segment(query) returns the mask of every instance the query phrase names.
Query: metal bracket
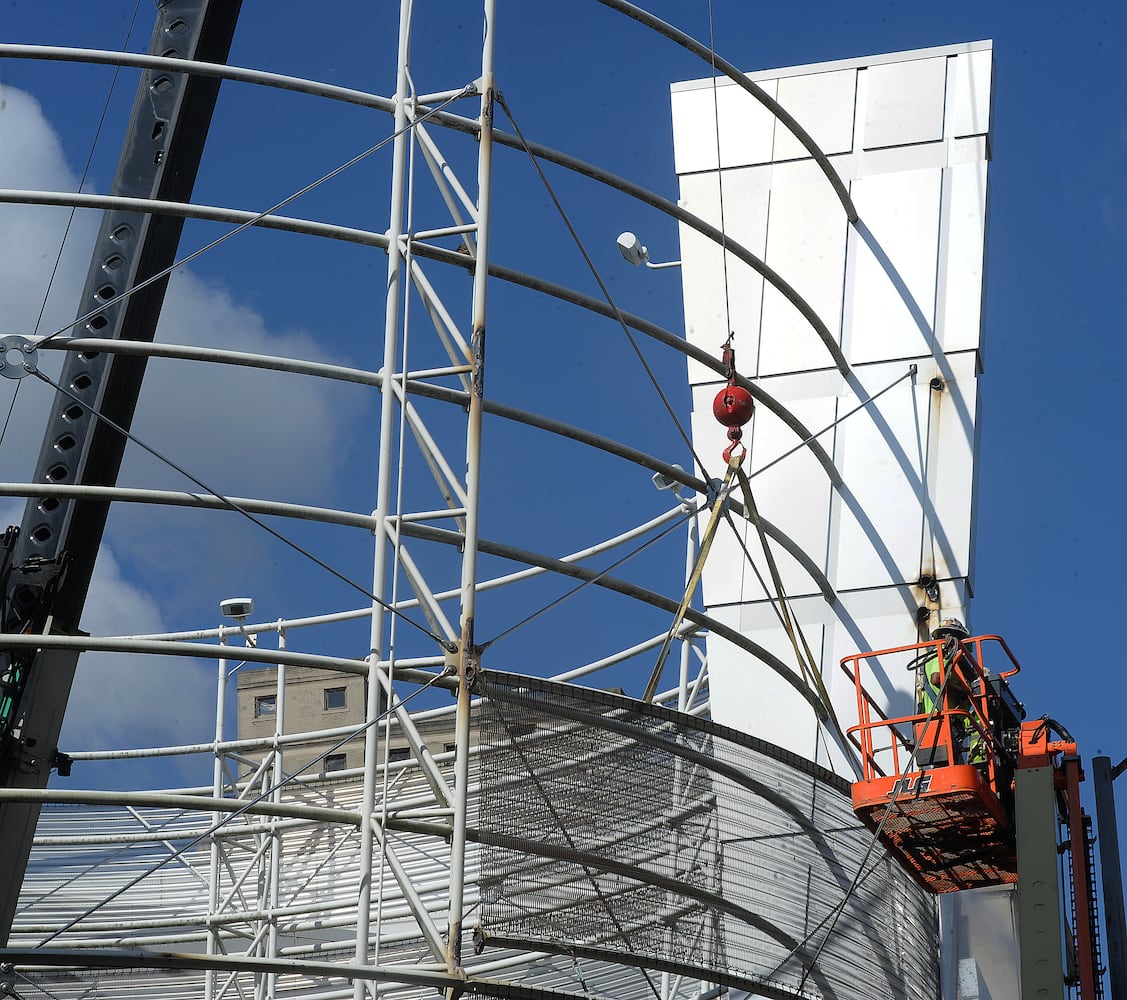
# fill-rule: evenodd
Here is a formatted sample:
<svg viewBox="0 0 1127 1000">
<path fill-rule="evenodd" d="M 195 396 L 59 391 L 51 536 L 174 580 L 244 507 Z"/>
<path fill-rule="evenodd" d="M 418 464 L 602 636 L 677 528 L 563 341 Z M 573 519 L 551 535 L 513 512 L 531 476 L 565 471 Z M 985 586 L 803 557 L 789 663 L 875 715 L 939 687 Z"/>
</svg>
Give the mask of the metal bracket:
<svg viewBox="0 0 1127 1000">
<path fill-rule="evenodd" d="M 444 667 L 443 674 L 449 676 L 457 676 L 461 654 L 461 642 L 457 641 L 453 641 L 444 646 Z"/>
<path fill-rule="evenodd" d="M 0 376 L 10 379 L 17 380 L 37 371 L 38 352 L 29 338 L 18 335 L 6 335 L 0 338 Z"/>
<path fill-rule="evenodd" d="M 0 997 L 15 997 L 19 1000 L 23 1000 L 22 995 L 15 989 L 15 971 L 14 966 L 10 963 L 3 963 L 0 967 Z"/>
</svg>

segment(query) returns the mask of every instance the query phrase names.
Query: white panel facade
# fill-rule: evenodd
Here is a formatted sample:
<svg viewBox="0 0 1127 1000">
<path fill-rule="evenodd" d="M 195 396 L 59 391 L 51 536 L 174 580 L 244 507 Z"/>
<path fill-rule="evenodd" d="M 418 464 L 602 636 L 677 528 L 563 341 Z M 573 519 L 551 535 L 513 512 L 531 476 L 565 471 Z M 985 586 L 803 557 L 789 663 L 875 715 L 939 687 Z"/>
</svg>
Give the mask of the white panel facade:
<svg viewBox="0 0 1127 1000">
<path fill-rule="evenodd" d="M 770 226 L 767 238 L 767 261 L 815 310 L 835 337 L 839 337 L 846 256 L 847 228 L 835 195 L 815 163 L 808 159 L 776 166 L 771 199 L 771 217 L 787 217 L 787 224 Z M 806 370 L 810 356 L 825 356 L 824 347 L 808 321 L 774 286 L 765 288 L 758 376 Z M 738 335 L 739 326 L 732 324 Z"/>
<path fill-rule="evenodd" d="M 686 337 L 715 356 L 731 330 L 740 370 L 807 427 L 830 457 L 840 484 L 806 446 L 759 475 L 755 473 L 799 444 L 800 435 L 762 404 L 745 433 L 748 469 L 761 515 L 798 545 L 828 579 L 837 597 L 827 602 L 809 569 L 776 545 L 772 546 L 788 594 L 843 726 L 855 723 L 855 693 L 838 668 L 841 658 L 860 651 L 917 643 L 942 616 L 966 617 L 972 563 L 977 395 L 981 342 L 991 70 L 989 42 L 752 74 L 812 134 L 847 187 L 861 217 L 853 224 L 818 164 L 782 125 L 767 128 L 761 106 L 728 79 L 693 81 L 672 87 L 675 150 L 683 206 L 719 228 L 722 192 L 727 234 L 773 269 L 816 312 L 824 329 L 820 333 L 781 291 L 729 254 L 726 283 L 721 248 L 682 225 Z M 852 769 L 801 693 L 770 668 L 716 638 L 709 639 L 709 660 L 713 717 L 850 775 Z M 776 655 L 797 675 L 799 664 L 758 576 L 768 571 L 755 530 L 741 524 L 740 540 L 725 526 L 709 556 L 702 581 L 709 613 Z M 722 383 L 713 371 L 692 363 L 694 445 L 715 477 L 723 473 L 724 430 L 712 418 L 711 403 Z M 896 713 L 914 711 L 913 678 L 901 662 L 888 662 L 872 694 Z M 846 360 L 840 366 L 822 337 L 828 336 Z"/>
<path fill-rule="evenodd" d="M 851 251 L 851 281 L 844 348 L 852 364 L 876 362 L 889 357 L 916 357 L 926 352 L 934 325 L 937 264 L 936 249 L 939 239 L 941 172 L 938 164 L 930 169 L 908 169 L 861 178 L 853 182 L 851 192 L 858 211 L 879 245 L 876 251 L 855 232 Z"/>
<path fill-rule="evenodd" d="M 824 566 L 826 553 L 826 527 L 831 507 L 831 489 L 821 465 L 810 451 L 804 448 L 751 479 L 755 495 L 772 495 L 772 513 L 763 512 L 763 517 L 797 543 L 819 567 Z M 709 608 L 767 600 L 767 596 L 745 558 L 741 541 L 762 565 L 762 552 L 754 526 L 738 520 L 741 537 L 737 542 L 728 528 L 718 539 L 709 556 L 703 581 L 705 602 Z M 762 468 L 794 447 L 795 433 L 771 412 L 761 407 L 745 440 L 758 458 L 750 471 Z M 723 428 L 712 418 L 711 405 L 717 387 L 710 385 L 694 388 L 693 438 L 701 457 L 721 453 L 728 444 Z M 828 395 L 820 393 L 807 399 L 789 399 L 787 408 L 806 425 L 813 428 L 827 426 L 834 418 L 836 401 L 831 388 Z M 817 582 L 789 553 L 773 548 L 787 593 L 794 596 L 819 593 Z M 839 381 L 830 373 L 812 377 L 822 384 Z M 795 476 L 794 469 L 803 469 L 803 475 Z"/>
</svg>

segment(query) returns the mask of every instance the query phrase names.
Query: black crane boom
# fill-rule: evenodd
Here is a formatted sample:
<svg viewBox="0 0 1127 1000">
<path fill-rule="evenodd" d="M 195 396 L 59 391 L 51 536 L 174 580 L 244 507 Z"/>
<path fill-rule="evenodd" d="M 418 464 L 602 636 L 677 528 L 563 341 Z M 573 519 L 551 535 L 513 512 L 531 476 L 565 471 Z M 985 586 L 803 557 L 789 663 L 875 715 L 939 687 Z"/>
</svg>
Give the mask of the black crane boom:
<svg viewBox="0 0 1127 1000">
<path fill-rule="evenodd" d="M 3 633 L 77 634 L 108 512 L 109 502 L 31 497 L 19 528 L 8 528 L 0 555 Z M 145 358 L 67 351 L 60 383 L 68 392 L 56 392 L 35 471 L 35 483 L 115 486 L 127 440 L 94 414 L 102 414 L 121 427 L 130 428 L 145 369 Z M 116 196 L 186 202 L 190 199 L 221 81 L 156 68 L 142 72 L 111 193 Z M 76 316 L 89 318 L 75 327 L 73 336 L 145 341 L 153 339 L 167 284 L 166 277 L 124 298 L 120 296 L 174 263 L 184 219 L 111 209 L 102 220 Z M 78 654 L 39 650 L 27 653 L 4 649 L 0 636 L 0 787 L 45 787 L 53 766 L 69 766 L 56 747 Z M 150 45 L 150 55 L 226 63 L 242 0 L 162 0 Z M 38 805 L 0 802 L 0 945 L 7 941 L 39 811 Z"/>
</svg>

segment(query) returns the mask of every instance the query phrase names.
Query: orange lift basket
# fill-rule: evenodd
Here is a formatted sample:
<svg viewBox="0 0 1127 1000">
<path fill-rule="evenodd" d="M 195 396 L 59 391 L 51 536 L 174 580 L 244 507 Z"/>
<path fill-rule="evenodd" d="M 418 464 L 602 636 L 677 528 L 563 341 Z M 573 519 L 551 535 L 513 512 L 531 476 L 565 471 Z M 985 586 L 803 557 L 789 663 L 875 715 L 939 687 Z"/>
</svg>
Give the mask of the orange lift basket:
<svg viewBox="0 0 1127 1000">
<path fill-rule="evenodd" d="M 1007 680 L 1021 669 L 1005 642 L 998 636 L 989 635 L 963 639 L 953 651 L 941 640 L 857 654 L 842 660 L 842 668 L 855 686 L 859 723 L 846 733 L 861 754 L 862 778 L 851 786 L 854 811 L 924 888 L 937 893 L 1017 882 L 1016 845 L 1013 821 L 1013 772 L 1017 762 L 1017 737 L 1025 710 L 1010 692 Z M 864 688 L 865 679 L 874 680 L 873 666 L 903 656 L 910 668 L 939 674 L 938 696 L 925 712 L 889 718 Z"/>
</svg>

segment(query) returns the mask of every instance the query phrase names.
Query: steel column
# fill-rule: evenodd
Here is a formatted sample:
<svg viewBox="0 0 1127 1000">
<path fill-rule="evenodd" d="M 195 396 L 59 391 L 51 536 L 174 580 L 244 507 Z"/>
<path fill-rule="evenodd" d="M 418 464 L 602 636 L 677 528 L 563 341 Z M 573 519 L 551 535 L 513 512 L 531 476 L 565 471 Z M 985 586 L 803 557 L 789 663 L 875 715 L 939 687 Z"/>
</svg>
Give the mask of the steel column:
<svg viewBox="0 0 1127 1000">
<path fill-rule="evenodd" d="M 1127 759 L 1113 768 L 1109 756 L 1098 756 L 1092 759 L 1093 781 L 1095 799 L 1107 945 L 1108 976 L 1112 1000 L 1127 1000 L 1127 921 L 1125 917 L 1121 862 L 1113 781 L 1127 766 Z"/>
<path fill-rule="evenodd" d="M 374 514 L 374 546 L 372 592 L 377 599 L 384 597 L 388 567 L 388 519 L 394 508 L 392 466 L 394 443 L 396 396 L 392 377 L 396 370 L 401 295 L 404 289 L 404 267 L 401 240 L 405 215 L 408 151 L 408 104 L 411 92 L 409 70 L 412 0 L 400 0 L 400 12 L 392 169 L 387 254 L 387 275 L 377 483 L 377 505 Z M 379 728 L 375 723 L 381 713 L 383 687 L 379 675 L 384 646 L 384 608 L 374 600 L 372 607 L 368 672 L 363 790 L 362 794 L 360 875 L 355 952 L 356 965 L 368 965 L 371 918 L 375 807 Z M 364 980 L 355 979 L 354 1000 L 362 1000 L 367 989 Z"/>
<path fill-rule="evenodd" d="M 1066 756 L 1062 764 L 1065 780 L 1065 791 L 1068 810 L 1068 839 L 1071 861 L 1073 910 L 1075 923 L 1073 930 L 1077 959 L 1077 972 L 1081 1000 L 1096 1000 L 1096 971 L 1093 967 L 1093 916 L 1089 896 L 1089 889 L 1093 873 L 1089 873 L 1087 862 L 1087 841 L 1079 785 L 1083 778 L 1079 756 Z"/>
<path fill-rule="evenodd" d="M 476 604 L 476 571 L 480 506 L 481 451 L 486 339 L 486 309 L 489 267 L 489 227 L 492 160 L 494 93 L 494 0 L 485 0 L 482 51 L 482 72 L 478 84 L 481 97 L 478 166 L 477 244 L 474 271 L 472 329 L 469 362 L 472 366 L 467 432 L 466 518 L 461 581 L 461 643 L 457 659 L 458 691 L 456 726 L 455 796 L 451 853 L 450 906 L 447 964 L 451 974 L 460 967 L 464 905 L 466 826 L 470 746 L 470 690 L 479 663 L 474 636 Z"/>
<path fill-rule="evenodd" d="M 1019 769 L 1015 773 L 1015 798 L 1017 848 L 1021 1000 L 1064 1000 L 1064 971 L 1061 946 L 1062 936 L 1054 782 L 1055 768 L 1050 766 Z"/>
<path fill-rule="evenodd" d="M 282 836 L 279 816 L 270 819 L 269 893 L 267 900 L 270 915 L 266 957 L 273 960 L 279 958 L 278 916 L 276 911 L 281 905 L 280 893 L 281 877 Z M 283 745 L 280 740 L 285 731 L 285 712 L 286 668 L 284 663 L 278 662 L 277 669 L 275 742 L 273 747 L 272 800 L 276 805 L 283 802 L 282 783 L 285 777 Z M 277 973 L 272 971 L 266 974 L 266 996 L 271 999 L 275 996 Z M 286 647 L 286 633 L 281 621 L 278 621 L 278 648 L 283 651 Z"/>
<path fill-rule="evenodd" d="M 222 850 L 220 839 L 213 833 L 210 838 L 209 853 L 209 896 L 206 955 L 213 956 L 220 953 L 219 934 L 220 877 L 221 873 L 220 855 Z M 216 698 L 215 735 L 216 752 L 213 764 L 213 780 L 212 795 L 215 800 L 223 798 L 223 755 L 219 748 L 225 737 L 224 715 L 228 660 L 221 657 L 218 661 Z M 212 969 L 205 974 L 204 991 L 204 1000 L 213 1000 L 216 975 Z M 221 813 L 215 811 L 212 815 L 213 829 L 223 818 Z M 227 633 L 221 629 L 220 646 L 227 647 Z"/>
<path fill-rule="evenodd" d="M 689 673 L 691 663 L 692 645 L 691 637 L 687 636 L 681 639 L 679 682 L 678 687 L 678 711 L 687 712 L 691 704 Z M 689 517 L 686 541 L 686 565 L 685 572 L 687 584 L 691 577 L 696 564 L 697 552 L 697 533 L 698 523 L 696 517 Z"/>
</svg>

